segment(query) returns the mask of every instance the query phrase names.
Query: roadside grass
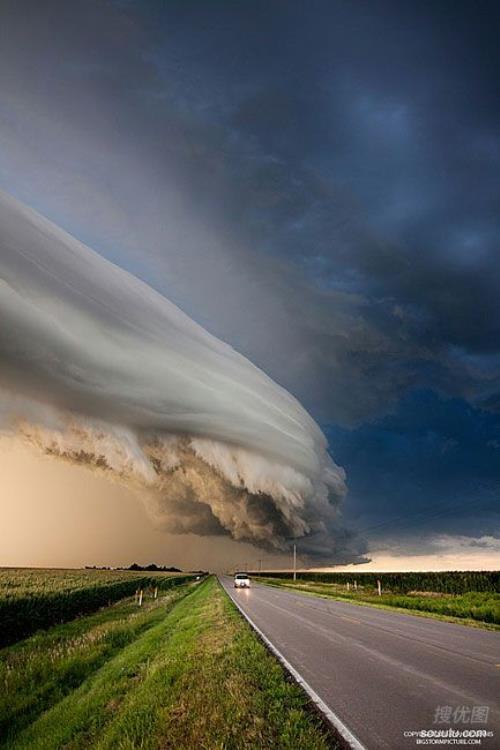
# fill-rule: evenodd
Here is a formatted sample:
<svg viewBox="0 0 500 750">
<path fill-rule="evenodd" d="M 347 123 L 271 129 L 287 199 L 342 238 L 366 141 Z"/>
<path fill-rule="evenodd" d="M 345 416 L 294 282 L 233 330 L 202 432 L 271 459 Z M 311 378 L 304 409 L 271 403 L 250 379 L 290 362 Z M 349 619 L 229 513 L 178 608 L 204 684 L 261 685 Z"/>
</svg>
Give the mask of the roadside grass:
<svg viewBox="0 0 500 750">
<path fill-rule="evenodd" d="M 125 644 L 77 687 L 45 712 L 4 746 L 12 750 L 74 750 L 85 748 L 128 750 L 134 748 L 161 750 L 247 750 L 279 748 L 286 750 L 322 750 L 335 746 L 318 719 L 307 711 L 307 698 L 298 686 L 286 679 L 281 667 L 258 640 L 214 578 L 210 578 L 196 587 L 131 642 Z"/>
<path fill-rule="evenodd" d="M 63 698 L 104 665 L 106 661 L 147 630 L 164 618 L 166 610 L 185 594 L 189 586 L 182 586 L 164 594 L 160 593 L 157 599 L 145 599 L 142 608 L 138 607 L 133 599 L 127 599 L 102 609 L 92 615 L 80 618 L 38 633 L 25 640 L 0 650 L 0 747 L 8 746 L 15 735 Z"/>
<path fill-rule="evenodd" d="M 268 585 L 276 586 L 322 597 L 348 601 L 356 604 L 394 610 L 402 610 L 410 614 L 448 621 L 485 629 L 500 630 L 500 594 L 489 592 L 471 592 L 463 594 L 446 594 L 430 592 L 415 592 L 404 594 L 385 592 L 380 596 L 372 591 L 367 591 L 361 587 L 347 591 L 345 585 L 313 582 L 296 581 L 255 576 L 255 580 Z"/>
</svg>

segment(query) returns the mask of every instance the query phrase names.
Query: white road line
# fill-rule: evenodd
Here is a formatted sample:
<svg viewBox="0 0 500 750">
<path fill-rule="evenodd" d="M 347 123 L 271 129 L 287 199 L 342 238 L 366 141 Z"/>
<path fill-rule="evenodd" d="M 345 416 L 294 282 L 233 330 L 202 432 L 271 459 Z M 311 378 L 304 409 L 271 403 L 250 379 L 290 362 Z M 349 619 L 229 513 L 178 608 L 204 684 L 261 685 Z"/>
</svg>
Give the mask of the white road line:
<svg viewBox="0 0 500 750">
<path fill-rule="evenodd" d="M 305 691 L 316 705 L 346 742 L 352 750 L 368 750 L 347 727 L 342 721 L 327 705 L 303 677 L 296 670 L 279 650 L 267 637 L 242 608 L 236 600 L 223 585 L 219 578 L 219 581 L 222 586 L 242 615 L 247 620 L 250 625 L 258 634 L 272 653 L 273 653 L 295 680 Z"/>
</svg>

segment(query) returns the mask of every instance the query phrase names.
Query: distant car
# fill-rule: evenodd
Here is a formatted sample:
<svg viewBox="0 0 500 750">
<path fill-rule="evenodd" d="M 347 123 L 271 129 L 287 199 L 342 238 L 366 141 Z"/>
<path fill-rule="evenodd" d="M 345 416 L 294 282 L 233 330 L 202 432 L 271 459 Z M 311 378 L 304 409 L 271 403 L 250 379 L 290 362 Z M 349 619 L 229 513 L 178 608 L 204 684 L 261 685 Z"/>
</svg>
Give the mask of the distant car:
<svg viewBox="0 0 500 750">
<path fill-rule="evenodd" d="M 248 574 L 244 573 L 236 573 L 234 577 L 234 588 L 250 588 L 250 580 Z"/>
</svg>

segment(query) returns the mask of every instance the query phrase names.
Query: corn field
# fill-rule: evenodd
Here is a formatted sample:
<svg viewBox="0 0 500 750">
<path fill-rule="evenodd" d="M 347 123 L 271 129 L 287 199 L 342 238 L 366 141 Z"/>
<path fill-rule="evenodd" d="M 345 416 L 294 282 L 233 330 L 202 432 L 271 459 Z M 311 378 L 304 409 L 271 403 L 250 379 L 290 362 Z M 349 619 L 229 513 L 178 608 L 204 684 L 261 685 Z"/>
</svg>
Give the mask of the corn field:
<svg viewBox="0 0 500 750">
<path fill-rule="evenodd" d="M 68 621 L 74 618 L 94 611 L 101 607 L 133 595 L 139 590 L 155 589 L 164 590 L 183 583 L 192 576 L 188 574 L 146 573 L 142 572 L 93 570 L 59 570 L 3 569 L 0 574 L 0 647 L 29 636 L 37 630 Z"/>
<path fill-rule="evenodd" d="M 340 573 L 332 572 L 309 572 L 297 572 L 297 580 L 312 582 L 336 584 L 355 584 L 366 589 L 377 589 L 377 581 L 380 579 L 382 590 L 404 594 L 415 591 L 455 594 L 462 594 L 472 592 L 500 592 L 500 571 L 491 571 L 411 572 L 393 573 L 359 572 Z M 280 579 L 292 579 L 292 572 L 260 572 L 255 575 Z"/>
</svg>

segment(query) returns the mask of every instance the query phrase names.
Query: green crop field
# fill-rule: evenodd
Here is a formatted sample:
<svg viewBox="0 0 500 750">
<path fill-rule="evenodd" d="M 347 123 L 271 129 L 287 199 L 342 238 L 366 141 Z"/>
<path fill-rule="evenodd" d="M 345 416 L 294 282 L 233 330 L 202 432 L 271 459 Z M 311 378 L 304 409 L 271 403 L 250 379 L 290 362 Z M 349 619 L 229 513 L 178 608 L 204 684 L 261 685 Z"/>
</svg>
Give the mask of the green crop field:
<svg viewBox="0 0 500 750">
<path fill-rule="evenodd" d="M 379 579 L 383 590 L 404 594 L 414 591 L 453 594 L 460 594 L 472 592 L 481 592 L 500 593 L 500 571 L 478 571 L 406 572 L 385 573 L 369 572 L 299 571 L 296 575 L 298 582 L 346 585 L 355 583 L 366 590 L 375 589 Z M 292 575 L 291 571 L 281 572 L 262 572 L 252 574 L 290 582 Z"/>
<path fill-rule="evenodd" d="M 297 581 L 293 581 L 291 573 L 260 573 L 260 582 L 276 586 L 282 586 L 307 593 L 328 597 L 348 600 L 354 603 L 395 608 L 445 619 L 456 619 L 466 623 L 494 627 L 500 626 L 500 594 L 499 590 L 500 576 L 499 572 L 405 573 L 386 574 L 366 573 L 308 573 L 297 573 Z M 381 585 L 381 595 L 378 594 L 378 580 Z"/>
<path fill-rule="evenodd" d="M 0 600 L 30 595 L 49 594 L 63 591 L 67 592 L 88 587 L 142 578 L 146 575 L 150 577 L 170 577 L 177 574 L 136 571 L 118 570 L 78 569 L 48 569 L 26 568 L 0 568 Z"/>
<path fill-rule="evenodd" d="M 0 646 L 9 644 L 36 631 L 93 611 L 110 603 L 131 595 L 138 589 L 147 590 L 157 588 L 162 590 L 181 584 L 188 578 L 190 574 L 177 574 L 149 572 L 95 570 L 25 569 L 0 569 L 0 576 Z"/>
<path fill-rule="evenodd" d="M 280 750 L 321 750 L 338 747 L 314 713 L 310 713 L 306 695 L 285 677 L 280 666 L 257 639 L 213 576 L 200 582 L 190 581 L 159 592 L 158 598 L 147 597 L 140 608 L 133 596 L 84 617 L 53 627 L 0 650 L 0 747 L 4 750 L 47 750 L 99 748 L 158 750 L 168 748 L 180 750 L 228 748 L 234 750 Z"/>
</svg>

